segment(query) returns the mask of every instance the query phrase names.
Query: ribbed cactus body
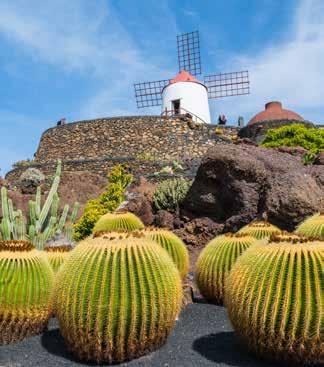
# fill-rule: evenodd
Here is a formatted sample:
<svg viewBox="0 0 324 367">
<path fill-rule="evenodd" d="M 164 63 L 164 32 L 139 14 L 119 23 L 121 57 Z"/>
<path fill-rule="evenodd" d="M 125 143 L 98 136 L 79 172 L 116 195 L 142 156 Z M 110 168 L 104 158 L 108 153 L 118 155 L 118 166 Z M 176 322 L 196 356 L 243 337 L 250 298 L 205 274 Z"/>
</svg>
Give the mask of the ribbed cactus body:
<svg viewBox="0 0 324 367">
<path fill-rule="evenodd" d="M 243 344 L 260 356 L 287 363 L 292 366 L 318 363 L 324 357 L 323 332 L 323 266 L 324 242 L 306 242 L 302 239 L 283 242 L 280 238 L 267 244 L 252 247 L 239 258 L 231 271 L 226 284 L 226 290 L 225 301 L 230 319 L 236 332 Z"/>
<path fill-rule="evenodd" d="M 238 233 L 245 234 L 255 237 L 257 239 L 261 239 L 269 237 L 274 234 L 278 234 L 281 230 L 277 227 L 268 222 L 264 221 L 259 221 L 255 220 L 257 221 L 253 221 L 239 230 Z"/>
<path fill-rule="evenodd" d="M 163 344 L 173 327 L 181 306 L 182 294 L 181 280 L 177 269 L 166 251 L 148 239 L 131 237 L 113 240 L 100 238 L 90 239 L 88 245 L 85 241 L 74 249 L 58 274 L 55 296 L 56 303 L 55 310 L 60 326 L 60 330 L 69 349 L 81 360 L 92 360 L 98 362 L 116 363 L 135 358 L 156 349 Z"/>
<path fill-rule="evenodd" d="M 159 244 L 161 246 L 167 251 L 176 265 L 179 271 L 182 278 L 183 278 L 187 275 L 189 268 L 189 254 L 187 248 L 183 242 L 180 238 L 170 231 L 163 229 L 150 228 L 143 231 L 144 235 L 148 238 Z"/>
<path fill-rule="evenodd" d="M 201 253 L 197 261 L 196 268 L 196 283 L 202 295 L 211 302 L 218 304 L 223 304 L 225 289 L 225 282 L 233 265 L 239 256 L 249 247 L 257 242 L 255 238 L 251 236 L 242 234 L 232 234 L 228 233 L 217 237 L 208 244 Z"/>
<path fill-rule="evenodd" d="M 312 237 L 317 238 L 324 240 L 324 213 L 318 213 L 308 218 L 300 224 L 297 228 L 295 232 L 298 234 L 308 237 Z"/>
<path fill-rule="evenodd" d="M 53 283 L 53 272 L 43 252 L 37 251 L 31 243 L 26 241 L 0 241 L 0 344 L 6 344 L 24 339 L 26 337 L 40 333 L 43 331 L 47 324 L 51 314 L 51 306 Z"/>
<path fill-rule="evenodd" d="M 46 251 L 48 260 L 54 272 L 55 273 L 56 273 L 64 262 L 68 257 L 72 248 L 72 246 L 68 245 L 63 245 L 59 246 L 48 246 L 43 249 Z"/>
<path fill-rule="evenodd" d="M 124 212 L 120 213 L 108 213 L 104 215 L 99 219 L 94 228 L 92 233 L 96 234 L 104 232 L 122 231 L 129 232 L 136 230 L 143 229 L 144 225 L 140 219 L 132 213 L 128 212 Z"/>
</svg>

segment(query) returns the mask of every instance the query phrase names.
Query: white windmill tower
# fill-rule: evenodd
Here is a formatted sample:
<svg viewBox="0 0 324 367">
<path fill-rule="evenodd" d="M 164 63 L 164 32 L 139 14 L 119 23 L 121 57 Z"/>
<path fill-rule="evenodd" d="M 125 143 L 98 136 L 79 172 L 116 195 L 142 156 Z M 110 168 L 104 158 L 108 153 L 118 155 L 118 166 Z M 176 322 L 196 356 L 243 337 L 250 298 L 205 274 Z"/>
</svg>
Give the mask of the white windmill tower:
<svg viewBox="0 0 324 367">
<path fill-rule="evenodd" d="M 250 93 L 250 87 L 248 71 L 245 71 L 208 75 L 204 77 L 204 83 L 194 77 L 201 74 L 201 64 L 199 40 L 199 33 L 197 31 L 177 36 L 178 57 L 179 65 L 179 72 L 173 79 L 169 79 L 149 82 L 138 83 L 134 84 L 137 107 L 142 108 L 162 105 L 162 115 L 172 116 L 179 115 L 190 115 L 195 122 L 202 123 L 211 123 L 208 99 L 242 95 Z"/>
</svg>

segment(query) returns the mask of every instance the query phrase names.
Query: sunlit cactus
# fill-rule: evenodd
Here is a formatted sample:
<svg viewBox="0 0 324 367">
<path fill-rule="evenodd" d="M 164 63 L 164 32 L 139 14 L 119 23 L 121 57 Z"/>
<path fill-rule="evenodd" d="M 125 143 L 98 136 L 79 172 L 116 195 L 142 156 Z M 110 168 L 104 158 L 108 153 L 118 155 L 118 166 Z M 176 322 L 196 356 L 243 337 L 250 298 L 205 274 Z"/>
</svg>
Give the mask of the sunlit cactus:
<svg viewBox="0 0 324 367">
<path fill-rule="evenodd" d="M 12 240 L 10 241 L 0 241 L 0 344 L 7 344 L 21 340 L 29 336 L 41 333 L 46 327 L 51 314 L 51 306 L 53 283 L 53 272 L 49 264 L 45 253 L 38 251 L 31 242 L 25 241 Z"/>
<path fill-rule="evenodd" d="M 182 278 L 183 278 L 187 275 L 189 268 L 189 254 L 187 249 L 183 241 L 177 236 L 172 232 L 164 229 L 154 228 L 149 228 L 143 231 L 143 232 L 146 237 L 156 242 L 164 248 L 169 254 L 175 263 L 179 271 Z"/>
<path fill-rule="evenodd" d="M 239 230 L 238 233 L 245 234 L 255 237 L 257 239 L 261 239 L 269 237 L 273 234 L 279 234 L 281 230 L 277 227 L 268 222 L 255 220 L 250 223 Z"/>
<path fill-rule="evenodd" d="M 324 213 L 318 213 L 308 218 L 300 224 L 297 228 L 295 232 L 298 234 L 308 237 L 318 238 L 324 240 Z"/>
<path fill-rule="evenodd" d="M 160 347 L 166 340 L 173 327 L 181 307 L 182 295 L 182 288 L 179 273 L 172 260 L 165 250 L 152 241 L 137 234 L 123 239 L 107 239 L 99 237 L 84 241 L 73 250 L 58 274 L 55 295 L 55 312 L 60 324 L 60 330 L 69 349 L 81 360 L 90 360 L 99 363 L 116 363 L 135 358 L 148 353 Z"/>
<path fill-rule="evenodd" d="M 70 245 L 61 245 L 57 246 L 47 246 L 43 249 L 46 251 L 48 260 L 54 272 L 55 273 L 56 273 L 64 262 L 68 257 L 71 250 L 72 250 L 72 246 Z"/>
<path fill-rule="evenodd" d="M 98 221 L 95 226 L 93 230 L 93 234 L 95 235 L 99 233 L 112 232 L 122 230 L 120 231 L 130 232 L 136 230 L 143 229 L 144 225 L 138 217 L 132 213 L 128 212 L 121 212 L 119 213 L 108 213 L 102 216 Z"/>
<path fill-rule="evenodd" d="M 324 242 L 298 238 L 287 240 L 273 237 L 269 243 L 252 247 L 239 258 L 230 273 L 226 285 L 225 303 L 227 307 L 229 316 L 235 331 L 242 343 L 252 351 L 261 357 L 267 358 L 286 363 L 291 366 L 315 364 L 323 360 L 324 355 L 323 334 L 323 266 Z"/>
<path fill-rule="evenodd" d="M 243 234 L 233 234 L 230 233 L 216 237 L 208 244 L 201 253 L 197 261 L 196 268 L 196 283 L 202 295 L 211 302 L 218 304 L 223 304 L 225 289 L 225 282 L 233 265 L 239 256 L 248 248 L 257 242 L 255 238 L 251 236 Z"/>
</svg>

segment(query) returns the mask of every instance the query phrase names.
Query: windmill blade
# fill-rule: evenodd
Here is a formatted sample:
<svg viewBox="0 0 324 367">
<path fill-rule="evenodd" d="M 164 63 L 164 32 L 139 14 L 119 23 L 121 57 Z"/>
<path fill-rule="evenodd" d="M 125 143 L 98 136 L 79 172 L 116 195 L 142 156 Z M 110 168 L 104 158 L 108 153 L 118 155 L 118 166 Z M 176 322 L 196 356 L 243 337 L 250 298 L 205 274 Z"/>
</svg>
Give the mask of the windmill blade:
<svg viewBox="0 0 324 367">
<path fill-rule="evenodd" d="M 201 63 L 200 50 L 199 31 L 193 31 L 195 32 L 185 33 L 177 36 L 178 61 L 179 63 L 179 71 L 184 70 L 188 72 L 193 75 L 201 75 Z"/>
<path fill-rule="evenodd" d="M 239 71 L 241 72 L 222 73 L 213 75 L 209 75 L 204 77 L 204 83 L 208 89 L 208 98 L 219 98 L 231 96 L 245 95 L 250 93 L 250 88 L 249 75 L 248 71 Z"/>
<path fill-rule="evenodd" d="M 166 80 L 161 80 L 157 81 L 147 82 L 138 83 L 134 84 L 135 95 L 137 106 L 137 108 L 142 108 L 162 105 L 162 91 L 165 86 L 169 84 L 170 78 Z"/>
</svg>

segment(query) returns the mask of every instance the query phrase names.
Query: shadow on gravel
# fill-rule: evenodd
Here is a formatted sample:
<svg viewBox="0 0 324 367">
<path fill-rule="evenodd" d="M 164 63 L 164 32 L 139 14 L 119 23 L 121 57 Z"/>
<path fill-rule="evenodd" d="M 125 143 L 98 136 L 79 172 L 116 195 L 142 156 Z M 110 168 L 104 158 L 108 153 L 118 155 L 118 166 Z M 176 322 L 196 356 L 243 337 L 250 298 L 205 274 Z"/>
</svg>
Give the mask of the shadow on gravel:
<svg viewBox="0 0 324 367">
<path fill-rule="evenodd" d="M 272 367 L 274 366 L 262 361 L 258 360 L 249 354 L 238 345 L 235 336 L 234 332 L 222 332 L 220 333 L 207 335 L 195 340 L 193 344 L 193 349 L 205 358 L 213 362 L 219 363 L 223 363 L 230 366 L 241 367 Z"/>
<path fill-rule="evenodd" d="M 97 363 L 91 363 L 81 362 L 74 357 L 67 349 L 65 345 L 64 340 L 59 331 L 59 329 L 52 329 L 43 333 L 41 339 L 41 343 L 44 348 L 47 352 L 51 354 L 71 361 L 77 363 L 84 365 L 91 366 L 97 366 Z"/>
</svg>

